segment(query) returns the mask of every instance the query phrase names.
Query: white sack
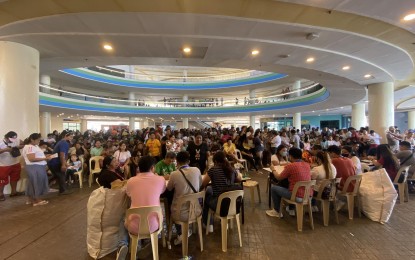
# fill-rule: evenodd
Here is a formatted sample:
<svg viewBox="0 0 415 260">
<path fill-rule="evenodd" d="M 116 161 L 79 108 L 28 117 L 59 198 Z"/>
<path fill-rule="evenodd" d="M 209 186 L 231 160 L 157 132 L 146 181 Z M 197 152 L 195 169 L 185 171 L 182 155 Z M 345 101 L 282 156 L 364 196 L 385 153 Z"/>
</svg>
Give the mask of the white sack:
<svg viewBox="0 0 415 260">
<path fill-rule="evenodd" d="M 382 224 L 386 223 L 389 219 L 392 213 L 398 195 L 393 184 L 384 168 L 371 172 L 363 173 L 361 185 L 359 191 L 363 213 L 370 219 L 374 221 L 379 222 Z"/>
<path fill-rule="evenodd" d="M 89 198 L 87 206 L 87 248 L 90 256 L 95 259 L 101 258 L 109 254 L 118 248 L 120 224 L 124 217 L 127 207 L 127 202 L 125 188 L 119 189 L 108 189 L 101 187 L 92 192 Z"/>
</svg>

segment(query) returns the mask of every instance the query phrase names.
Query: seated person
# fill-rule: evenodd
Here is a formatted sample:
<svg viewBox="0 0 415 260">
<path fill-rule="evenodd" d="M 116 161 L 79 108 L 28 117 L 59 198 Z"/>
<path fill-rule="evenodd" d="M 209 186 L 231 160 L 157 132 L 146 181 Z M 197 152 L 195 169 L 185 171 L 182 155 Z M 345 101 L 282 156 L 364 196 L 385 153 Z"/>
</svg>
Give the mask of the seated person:
<svg viewBox="0 0 415 260">
<path fill-rule="evenodd" d="M 199 191 L 202 181 L 200 170 L 196 167 L 189 167 L 190 155 L 187 151 L 183 151 L 178 153 L 176 158 L 177 162 L 177 168 L 179 169 L 171 173 L 167 188 L 168 191 L 175 190 L 171 207 L 171 216 L 174 220 L 178 220 L 185 221 L 188 219 L 188 209 L 179 209 L 177 203 L 177 199 L 181 196 Z M 181 225 L 177 225 L 176 228 L 178 236 L 173 243 L 176 245 L 180 244 L 182 240 L 181 231 Z M 191 229 L 189 229 L 189 235 L 191 235 Z M 192 186 L 191 188 L 188 183 L 189 181 Z M 201 212 L 201 207 L 199 212 Z"/>
<path fill-rule="evenodd" d="M 162 160 L 158 162 L 155 166 L 155 174 L 156 172 L 159 176 L 163 176 L 167 181 L 169 179 L 170 175 L 170 173 L 176 170 L 175 164 L 174 163 L 176 159 L 176 153 L 170 151 L 166 153 L 165 159 Z"/>
<path fill-rule="evenodd" d="M 392 182 L 394 181 L 400 167 L 400 165 L 398 159 L 393 153 L 388 144 L 382 144 L 377 147 L 377 157 L 376 155 L 377 160 L 372 161 L 374 165 L 378 168 L 384 168 L 388 174 Z"/>
<path fill-rule="evenodd" d="M 240 182 L 242 179 L 242 175 L 237 173 L 235 169 L 231 165 L 228 161 L 224 152 L 222 151 L 217 151 L 213 157 L 214 165 L 203 177 L 202 186 L 207 187 L 204 204 L 203 213 L 203 221 L 206 226 L 209 208 L 216 210 L 217 200 L 222 193 L 226 191 L 227 186 L 232 185 L 236 182 Z M 208 187 L 207 186 L 211 181 L 211 186 Z M 213 230 L 213 226 L 208 228 Z"/>
<path fill-rule="evenodd" d="M 124 177 L 122 173 L 118 171 L 119 167 L 119 163 L 117 159 L 118 158 L 108 156 L 104 158 L 103 162 L 103 166 L 101 171 L 98 177 L 98 183 L 105 188 L 111 189 L 111 183 L 116 180 L 120 180 L 123 181 Z"/>
<path fill-rule="evenodd" d="M 126 193 L 131 199 L 131 208 L 136 208 L 148 206 L 160 206 L 160 195 L 166 190 L 166 183 L 164 178 L 155 174 L 154 175 L 155 159 L 151 156 L 144 156 L 140 158 L 138 165 L 139 172 L 133 177 L 128 180 L 126 188 Z M 120 228 L 120 236 L 121 240 L 119 243 L 119 249 L 117 255 L 117 260 L 124 260 L 128 252 L 128 243 L 129 239 L 128 235 L 123 228 Z M 132 215 L 127 219 L 125 221 L 125 227 L 131 234 L 138 234 L 139 229 L 138 225 L 139 223 L 138 216 Z M 153 232 L 157 231 L 159 225 L 158 221 L 158 217 L 155 215 L 149 217 L 150 232 Z"/>
<path fill-rule="evenodd" d="M 238 162 L 238 160 L 236 152 L 236 147 L 234 143 L 232 143 L 232 139 L 230 137 L 223 146 L 223 150 L 225 153 L 228 159 L 228 160 L 236 162 Z"/>
<path fill-rule="evenodd" d="M 341 191 L 348 177 L 353 176 L 357 173 L 356 172 L 355 168 L 351 159 L 341 156 L 341 148 L 335 145 L 331 145 L 333 146 L 329 146 L 327 151 L 330 156 L 332 160 L 332 164 L 335 166 L 337 174 L 336 176 L 337 178 L 341 178 L 340 184 L 338 186 L 339 190 Z M 351 183 L 349 187 L 348 192 L 352 192 L 354 188 L 354 184 Z"/>
<path fill-rule="evenodd" d="M 413 179 L 415 176 L 414 177 L 415 169 L 415 157 L 413 152 L 411 149 L 411 143 L 407 141 L 401 141 L 399 145 L 399 151 L 396 155 L 396 156 L 399 160 L 400 164 L 400 168 L 401 167 L 411 166 L 410 167 L 408 171 L 408 179 Z"/>
<path fill-rule="evenodd" d="M 66 173 L 66 180 L 68 181 L 70 176 L 71 180 L 74 180 L 74 173 L 80 170 L 82 166 L 82 163 L 78 156 L 75 154 L 71 154 Z"/>
<path fill-rule="evenodd" d="M 343 146 L 341 150 L 341 155 L 346 158 L 350 158 L 351 159 L 356 170 L 356 175 L 361 174 L 362 172 L 362 168 L 360 160 L 356 155 L 352 147 L 350 146 Z"/>
<path fill-rule="evenodd" d="M 274 209 L 266 211 L 266 215 L 279 218 L 283 215 L 279 212 L 280 208 L 281 198 L 291 199 L 292 191 L 295 185 L 299 181 L 307 181 L 311 180 L 310 165 L 302 161 L 302 153 L 301 149 L 295 148 L 291 148 L 289 151 L 289 160 L 291 164 L 286 165 L 282 172 L 277 172 L 273 165 L 270 167 L 275 178 L 278 180 L 288 179 L 289 185 L 288 189 L 284 187 L 280 186 L 273 186 L 271 189 L 271 194 L 274 205 Z M 305 190 L 302 188 L 297 191 L 296 198 L 303 198 Z"/>
<path fill-rule="evenodd" d="M 271 156 L 271 163 L 273 166 L 284 165 L 285 165 L 289 163 L 288 156 L 288 150 L 286 146 L 285 145 L 281 145 L 277 147 L 276 153 Z"/>
</svg>

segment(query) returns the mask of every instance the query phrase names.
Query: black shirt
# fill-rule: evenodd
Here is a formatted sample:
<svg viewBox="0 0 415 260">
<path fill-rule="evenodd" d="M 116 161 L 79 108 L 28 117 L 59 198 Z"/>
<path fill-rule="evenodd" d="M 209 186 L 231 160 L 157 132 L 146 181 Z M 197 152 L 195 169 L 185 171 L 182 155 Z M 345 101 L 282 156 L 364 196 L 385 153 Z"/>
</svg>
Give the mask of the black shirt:
<svg viewBox="0 0 415 260">
<path fill-rule="evenodd" d="M 120 174 L 112 171 L 108 169 L 105 169 L 100 172 L 98 179 L 99 184 L 105 188 L 107 188 L 111 189 L 111 183 L 116 180 L 118 179 L 120 180 L 124 180 L 123 176 Z"/>
<path fill-rule="evenodd" d="M 207 144 L 203 142 L 202 144 L 198 145 L 197 146 L 194 142 L 190 142 L 187 148 L 188 153 L 189 151 L 190 157 L 190 164 L 193 166 L 200 166 L 198 167 L 202 172 L 202 168 L 204 170 L 206 166 L 206 164 L 208 148 Z"/>
</svg>

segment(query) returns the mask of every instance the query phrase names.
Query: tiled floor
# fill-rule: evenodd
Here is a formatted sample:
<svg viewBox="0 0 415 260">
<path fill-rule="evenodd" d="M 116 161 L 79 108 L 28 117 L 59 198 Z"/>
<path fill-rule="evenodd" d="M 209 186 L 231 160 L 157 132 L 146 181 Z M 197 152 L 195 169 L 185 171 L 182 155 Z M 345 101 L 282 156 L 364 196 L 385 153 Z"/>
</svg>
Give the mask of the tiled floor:
<svg viewBox="0 0 415 260">
<path fill-rule="evenodd" d="M 308 220 L 304 224 L 303 232 L 296 232 L 296 218 L 288 216 L 282 219 L 269 218 L 264 214 L 268 206 L 267 197 L 265 193 L 266 175 L 252 175 L 253 179 L 257 180 L 261 183 L 262 203 L 255 202 L 255 206 L 251 206 L 249 193 L 246 193 L 245 210 L 246 218 L 242 230 L 243 247 L 239 248 L 236 228 L 229 233 L 228 252 L 221 252 L 221 242 L 220 225 L 216 221 L 214 233 L 204 237 L 204 251 L 200 252 L 197 234 L 192 235 L 189 242 L 189 254 L 196 259 L 353 259 L 415 259 L 415 196 L 411 195 L 410 202 L 396 205 L 389 223 L 382 225 L 364 217 L 358 218 L 357 213 L 354 220 L 348 220 L 346 212 L 341 212 L 339 225 L 335 224 L 332 215 L 329 227 L 323 227 L 321 213 L 314 214 L 315 230 L 310 230 Z M 86 206 L 91 189 L 85 187 L 81 189 L 75 188 L 73 194 L 66 196 L 59 196 L 51 193 L 49 197 L 50 203 L 45 206 L 34 207 L 25 205 L 25 197 L 9 198 L 4 202 L 0 202 L 0 259 L 49 259 L 53 260 L 64 259 L 90 259 L 86 247 Z M 181 259 L 181 246 L 175 246 L 170 250 L 162 247 L 160 242 L 160 259 Z M 115 259 L 114 252 L 103 259 Z M 152 259 L 150 255 L 147 259 Z"/>
</svg>

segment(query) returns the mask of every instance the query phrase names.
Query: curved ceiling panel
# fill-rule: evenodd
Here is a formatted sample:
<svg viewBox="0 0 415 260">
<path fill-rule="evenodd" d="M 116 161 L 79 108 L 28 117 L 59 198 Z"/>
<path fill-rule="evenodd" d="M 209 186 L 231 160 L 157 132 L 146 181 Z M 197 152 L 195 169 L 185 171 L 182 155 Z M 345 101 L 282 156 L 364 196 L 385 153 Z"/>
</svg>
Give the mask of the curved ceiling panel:
<svg viewBox="0 0 415 260">
<path fill-rule="evenodd" d="M 227 88 L 232 88 L 264 83 L 277 80 L 285 77 L 288 75 L 276 73 L 267 73 L 264 75 L 251 77 L 237 80 L 205 83 L 200 83 L 184 82 L 180 83 L 140 81 L 108 75 L 106 74 L 93 71 L 86 68 L 76 68 L 74 69 L 65 69 L 61 71 L 67 74 L 85 79 L 99 82 L 114 85 L 132 88 L 153 89 L 183 90 L 201 90 Z"/>
</svg>

